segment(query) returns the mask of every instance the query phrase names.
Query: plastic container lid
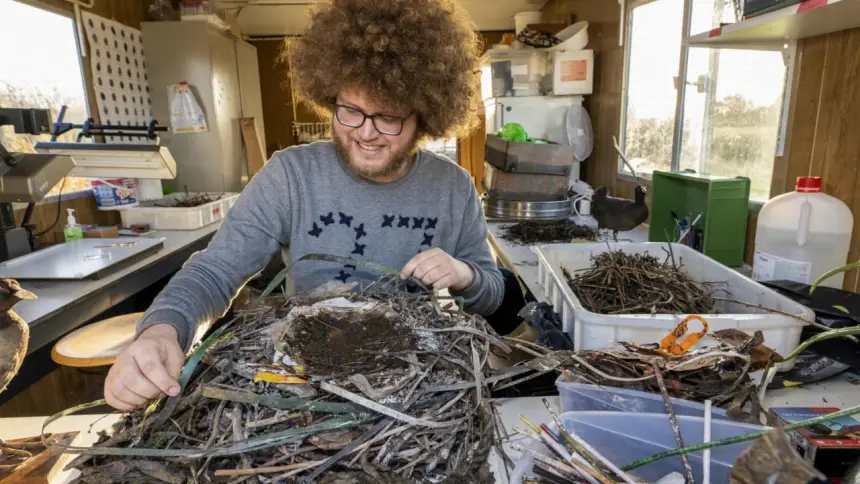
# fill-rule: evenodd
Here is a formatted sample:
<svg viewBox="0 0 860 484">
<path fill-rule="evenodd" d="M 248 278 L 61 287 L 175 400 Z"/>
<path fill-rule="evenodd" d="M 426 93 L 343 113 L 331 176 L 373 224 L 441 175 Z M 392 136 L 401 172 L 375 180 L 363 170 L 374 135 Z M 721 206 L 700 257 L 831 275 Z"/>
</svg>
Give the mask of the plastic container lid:
<svg viewBox="0 0 860 484">
<path fill-rule="evenodd" d="M 796 184 L 796 191 L 804 193 L 816 193 L 821 191 L 822 180 L 821 177 L 798 177 Z"/>
<path fill-rule="evenodd" d="M 629 389 L 565 381 L 561 375 L 556 382 L 560 397 L 561 409 L 564 413 L 572 411 L 605 411 L 647 413 L 666 413 L 666 408 L 662 395 Z M 696 402 L 675 398 L 670 398 L 676 415 L 680 416 L 703 417 L 705 413 L 704 405 Z M 714 407 L 712 413 L 712 418 L 716 420 L 730 420 L 726 410 Z"/>
</svg>

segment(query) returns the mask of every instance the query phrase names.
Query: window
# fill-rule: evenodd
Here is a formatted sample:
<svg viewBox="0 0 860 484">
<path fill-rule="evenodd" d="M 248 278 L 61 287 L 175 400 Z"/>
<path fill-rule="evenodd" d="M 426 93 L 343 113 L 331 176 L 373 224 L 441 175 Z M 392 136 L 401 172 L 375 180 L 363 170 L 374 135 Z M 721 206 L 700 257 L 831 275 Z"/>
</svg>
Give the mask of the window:
<svg viewBox="0 0 860 484">
<path fill-rule="evenodd" d="M 429 141 L 424 144 L 423 148 L 438 155 L 444 156 L 453 161 L 457 161 L 457 141 L 454 137 L 450 139 L 438 139 Z"/>
<path fill-rule="evenodd" d="M 4 46 L 4 54 L 0 60 L 0 107 L 50 109 L 54 120 L 62 105 L 68 106 L 65 121 L 82 124 L 88 116 L 83 74 L 76 46 L 77 41 L 73 19 L 11 0 L 0 0 L 0 16 L 3 20 L 3 26 L 0 30 L 0 45 Z M 32 152 L 36 141 L 49 140 L 49 136 L 33 136 L 14 133 L 10 126 L 0 127 L 0 141 L 9 151 Z M 63 193 L 89 189 L 88 178 L 66 177 Z M 74 141 L 77 132 L 70 132 L 61 137 L 63 141 Z M 59 194 L 61 182 L 49 194 Z"/>
<path fill-rule="evenodd" d="M 726 176 L 745 176 L 751 179 L 750 201 L 762 202 L 769 199 L 774 158 L 777 153 L 787 75 L 788 46 L 780 45 L 749 48 L 715 49 L 691 46 L 684 49 L 681 39 L 689 35 L 707 31 L 723 23 L 734 22 L 737 17 L 733 0 L 690 0 L 689 30 L 684 33 L 685 0 L 656 0 L 646 3 L 633 4 L 630 19 L 624 135 L 626 154 L 637 171 L 689 169 L 701 173 Z M 676 89 L 682 82 L 685 88 L 680 94 Z M 685 76 L 679 75 L 686 65 Z"/>
<path fill-rule="evenodd" d="M 677 94 L 673 83 L 678 74 L 681 45 L 684 0 L 658 0 L 633 9 L 631 17 L 631 29 L 627 43 L 629 50 L 625 139 L 625 153 L 637 172 L 649 173 L 655 170 L 669 170 L 672 166 L 672 152 Z"/>
</svg>

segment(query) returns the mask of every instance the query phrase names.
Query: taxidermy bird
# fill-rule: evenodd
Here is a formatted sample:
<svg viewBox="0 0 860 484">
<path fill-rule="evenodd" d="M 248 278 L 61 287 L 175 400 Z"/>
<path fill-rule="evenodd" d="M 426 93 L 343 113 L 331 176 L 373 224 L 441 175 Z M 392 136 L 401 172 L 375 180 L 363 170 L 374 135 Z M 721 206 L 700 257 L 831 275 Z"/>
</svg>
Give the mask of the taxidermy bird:
<svg viewBox="0 0 860 484">
<path fill-rule="evenodd" d="M 648 219 L 649 211 L 645 202 L 646 190 L 644 186 L 640 185 L 635 188 L 635 199 L 632 200 L 610 197 L 606 186 L 596 189 L 592 197 L 592 215 L 598 222 L 600 228 L 611 230 L 616 241 L 618 232 L 633 230 Z"/>
<path fill-rule="evenodd" d="M 11 308 L 21 300 L 36 299 L 36 296 L 21 287 L 17 281 L 10 279 L 0 279 L 0 393 L 2 393 L 19 370 L 27 351 L 29 336 L 29 325 L 17 315 Z"/>
</svg>

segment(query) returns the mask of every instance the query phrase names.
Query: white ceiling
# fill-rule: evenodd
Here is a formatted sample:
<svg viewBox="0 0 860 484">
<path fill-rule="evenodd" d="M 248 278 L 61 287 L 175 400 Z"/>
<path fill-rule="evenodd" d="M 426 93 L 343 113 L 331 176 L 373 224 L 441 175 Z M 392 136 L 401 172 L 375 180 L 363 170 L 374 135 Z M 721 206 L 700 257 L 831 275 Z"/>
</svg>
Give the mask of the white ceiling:
<svg viewBox="0 0 860 484">
<path fill-rule="evenodd" d="M 244 5 L 237 19 L 244 34 L 252 36 L 261 36 L 298 34 L 303 31 L 308 21 L 307 8 L 316 0 L 221 0 L 220 5 L 232 7 Z M 513 17 L 517 12 L 538 10 L 546 4 L 548 0 L 460 0 L 462 5 L 470 12 L 478 30 L 484 31 L 503 30 L 511 30 L 515 27 Z"/>
</svg>

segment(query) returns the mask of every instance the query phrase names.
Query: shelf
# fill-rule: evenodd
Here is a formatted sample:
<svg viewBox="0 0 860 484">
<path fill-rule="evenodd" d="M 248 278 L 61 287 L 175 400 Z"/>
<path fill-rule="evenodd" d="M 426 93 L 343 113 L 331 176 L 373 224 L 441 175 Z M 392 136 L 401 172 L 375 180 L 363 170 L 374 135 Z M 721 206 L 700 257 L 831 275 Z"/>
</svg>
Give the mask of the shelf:
<svg viewBox="0 0 860 484">
<path fill-rule="evenodd" d="M 805 0 L 804 2 L 718 28 L 689 37 L 688 42 L 690 46 L 711 47 L 730 46 L 734 44 L 758 44 L 799 39 L 860 27 L 860 0 Z"/>
</svg>

